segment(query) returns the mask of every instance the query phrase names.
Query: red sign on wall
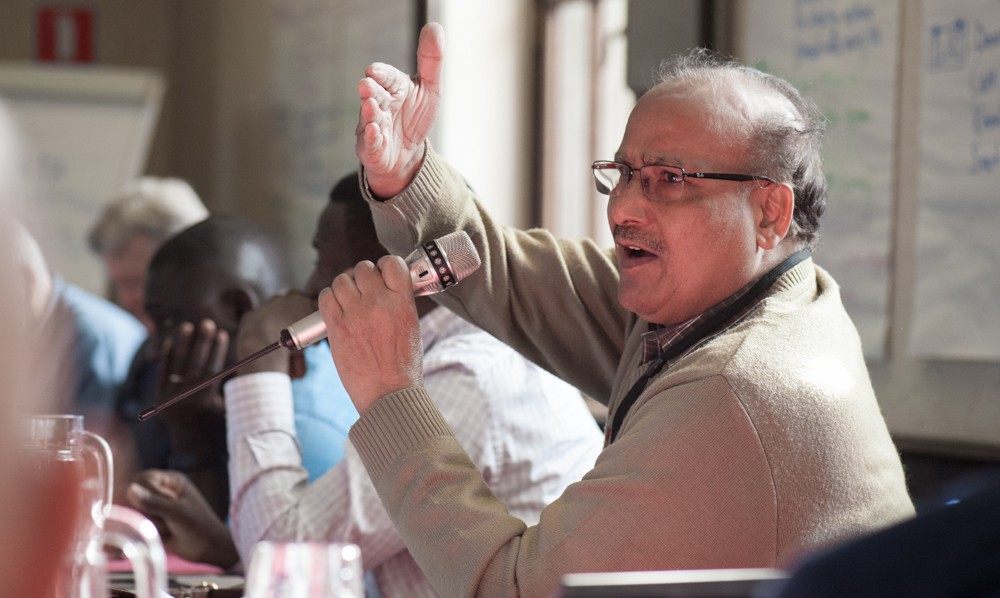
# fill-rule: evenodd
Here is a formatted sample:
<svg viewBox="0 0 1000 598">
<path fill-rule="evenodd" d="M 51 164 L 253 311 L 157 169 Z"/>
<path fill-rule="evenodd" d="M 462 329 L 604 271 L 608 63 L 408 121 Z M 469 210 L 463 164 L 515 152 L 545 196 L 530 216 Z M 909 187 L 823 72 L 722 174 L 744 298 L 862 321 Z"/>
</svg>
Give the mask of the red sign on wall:
<svg viewBox="0 0 1000 598">
<path fill-rule="evenodd" d="M 62 62 L 83 63 L 94 62 L 94 15 L 92 9 L 76 7 L 47 7 L 38 9 L 36 16 L 36 58 L 44 62 Z"/>
</svg>

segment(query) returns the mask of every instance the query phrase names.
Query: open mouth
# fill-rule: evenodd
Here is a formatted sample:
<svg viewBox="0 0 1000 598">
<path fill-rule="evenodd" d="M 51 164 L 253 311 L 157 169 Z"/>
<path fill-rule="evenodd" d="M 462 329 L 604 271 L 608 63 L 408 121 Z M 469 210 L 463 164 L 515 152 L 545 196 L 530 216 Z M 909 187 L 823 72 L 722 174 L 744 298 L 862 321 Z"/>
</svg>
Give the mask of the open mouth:
<svg viewBox="0 0 1000 598">
<path fill-rule="evenodd" d="M 617 226 L 612 230 L 615 241 L 617 258 L 621 269 L 641 265 L 658 259 L 663 245 L 652 235 L 644 234 L 637 229 Z"/>
<path fill-rule="evenodd" d="M 641 247 L 635 245 L 617 244 L 617 250 L 619 267 L 626 268 L 637 266 L 657 259 L 657 255 Z"/>
<path fill-rule="evenodd" d="M 655 255 L 639 247 L 631 246 L 622 246 L 627 256 L 634 259 L 646 257 L 653 257 Z"/>
</svg>

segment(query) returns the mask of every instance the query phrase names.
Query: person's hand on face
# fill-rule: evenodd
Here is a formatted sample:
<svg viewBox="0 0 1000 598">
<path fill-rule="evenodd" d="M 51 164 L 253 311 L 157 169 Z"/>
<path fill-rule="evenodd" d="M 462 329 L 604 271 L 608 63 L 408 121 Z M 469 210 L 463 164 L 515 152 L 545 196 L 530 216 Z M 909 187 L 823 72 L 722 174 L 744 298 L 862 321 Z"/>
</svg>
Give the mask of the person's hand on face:
<svg viewBox="0 0 1000 598">
<path fill-rule="evenodd" d="M 158 356 L 161 364 L 160 378 L 158 387 L 159 403 L 218 373 L 224 368 L 229 347 L 229 334 L 224 330 L 220 330 L 212 320 L 204 319 L 195 326 L 189 322 L 184 322 L 164 335 L 159 346 Z M 223 410 L 223 402 L 217 383 L 181 401 L 163 413 L 170 411 L 174 413 L 186 411 L 192 414 L 202 410 L 217 412 Z"/>
<path fill-rule="evenodd" d="M 128 488 L 127 497 L 133 508 L 150 518 L 157 527 L 165 547 L 168 551 L 189 561 L 213 564 L 225 569 L 234 566 L 240 559 L 228 527 L 214 512 L 206 500 L 184 474 L 176 471 L 150 469 L 139 473 Z"/>
<path fill-rule="evenodd" d="M 239 330 L 236 336 L 236 351 L 238 359 L 242 359 L 275 342 L 279 338 L 281 330 L 316 310 L 316 300 L 299 291 L 292 291 L 287 293 L 273 297 L 258 308 L 242 317 Z M 287 373 L 294 378 L 302 377 L 305 373 L 305 361 L 301 351 L 276 350 L 237 370 L 236 375 L 273 371 Z"/>
<path fill-rule="evenodd" d="M 385 255 L 376 265 L 369 261 L 359 262 L 353 272 L 337 275 L 331 286 L 320 293 L 319 306 L 328 331 L 332 355 L 342 381 L 358 412 L 362 414 L 382 396 L 405 388 L 422 385 L 422 364 L 423 354 L 417 313 L 409 270 L 401 257 Z"/>
<path fill-rule="evenodd" d="M 415 175 L 423 159 L 423 144 L 436 118 L 441 98 L 441 67 L 443 59 L 444 40 L 442 27 L 436 23 L 427 23 L 420 32 L 417 53 L 417 75 L 413 77 L 387 64 L 373 63 L 367 67 L 364 78 L 359 82 L 358 91 L 361 102 L 359 121 L 356 130 L 356 153 L 363 166 L 370 189 L 377 196 L 387 198 L 397 195 L 408 185 Z"/>
</svg>

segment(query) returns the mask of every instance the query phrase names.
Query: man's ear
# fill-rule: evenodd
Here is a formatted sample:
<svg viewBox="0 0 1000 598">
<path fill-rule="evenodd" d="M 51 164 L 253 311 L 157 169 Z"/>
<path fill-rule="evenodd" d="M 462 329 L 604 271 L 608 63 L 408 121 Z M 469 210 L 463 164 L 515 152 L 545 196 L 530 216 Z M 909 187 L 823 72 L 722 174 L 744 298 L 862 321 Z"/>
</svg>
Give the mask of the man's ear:
<svg viewBox="0 0 1000 598">
<path fill-rule="evenodd" d="M 773 183 L 756 191 L 757 201 L 755 205 L 755 215 L 756 239 L 758 247 L 762 249 L 774 249 L 787 234 L 791 224 L 794 210 L 794 193 L 790 185 Z"/>
<path fill-rule="evenodd" d="M 249 287 L 244 286 L 240 287 L 235 287 L 224 290 L 221 297 L 222 302 L 225 307 L 233 322 L 239 323 L 245 314 L 257 308 L 260 302 L 258 295 L 255 290 Z"/>
</svg>

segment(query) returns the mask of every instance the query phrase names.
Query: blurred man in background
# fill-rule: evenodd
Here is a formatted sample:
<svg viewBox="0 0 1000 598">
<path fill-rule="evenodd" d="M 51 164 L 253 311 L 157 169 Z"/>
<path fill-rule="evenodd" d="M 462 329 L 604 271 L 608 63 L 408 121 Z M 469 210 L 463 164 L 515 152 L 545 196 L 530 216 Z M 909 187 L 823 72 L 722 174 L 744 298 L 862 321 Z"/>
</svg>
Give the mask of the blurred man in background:
<svg viewBox="0 0 1000 598">
<path fill-rule="evenodd" d="M 209 212 L 193 189 L 186 181 L 176 178 L 141 177 L 125 186 L 122 191 L 107 204 L 87 235 L 89 246 L 101 258 L 109 284 L 112 300 L 140 320 L 151 331 L 152 325 L 145 313 L 144 298 L 146 274 L 150 260 L 158 247 L 174 234 L 207 217 Z"/>
<path fill-rule="evenodd" d="M 111 198 L 93 224 L 87 236 L 89 246 L 101 260 L 107 277 L 108 293 L 112 300 L 140 320 L 150 333 L 154 326 L 145 312 L 144 297 L 148 266 L 156 250 L 172 236 L 208 216 L 208 211 L 195 191 L 186 181 L 178 178 L 147 177 L 136 179 L 125 185 L 118 194 Z M 134 436 L 137 412 L 156 399 L 159 375 L 152 348 L 147 341 L 135 352 L 124 383 L 116 400 L 116 409 L 121 419 L 120 425 L 108 436 L 118 455 L 119 470 L 126 474 L 118 476 L 116 494 L 118 502 L 122 502 L 124 489 L 130 478 L 127 472 L 163 463 L 169 442 L 166 430 L 160 421 L 147 422 L 141 429 L 142 436 Z"/>
<path fill-rule="evenodd" d="M 150 263 L 145 303 L 155 330 L 153 342 L 161 369 L 156 400 L 157 404 L 214 375 L 237 360 L 232 342 L 246 315 L 276 294 L 286 292 L 291 286 L 286 258 L 276 243 L 250 222 L 234 217 L 212 216 L 175 235 L 158 250 Z M 142 430 L 155 423 L 163 424 L 169 437 L 162 463 L 143 463 L 144 469 L 128 488 L 128 503 L 158 522 L 167 548 L 185 559 L 213 564 L 227 570 L 239 564 L 239 558 L 225 522 L 229 503 L 226 434 L 226 413 L 220 387 L 217 383 L 161 411 L 155 418 L 134 424 L 141 444 L 151 441 Z M 317 477 L 342 458 L 349 426 L 357 417 L 329 357 L 329 347 L 318 345 L 294 354 L 282 349 L 272 354 L 280 363 L 280 368 L 294 377 L 291 388 L 295 397 L 296 429 L 303 439 L 302 454 Z"/>
<path fill-rule="evenodd" d="M 37 359 L 48 371 L 40 373 L 33 388 L 42 395 L 59 397 L 57 411 L 85 415 L 88 429 L 102 434 L 114 419 L 114 406 L 119 390 L 125 379 L 133 356 L 146 337 L 146 330 L 134 317 L 104 298 L 94 295 L 50 272 L 41 248 L 25 226 L 11 219 L 6 235 L 13 243 L 17 279 L 24 292 L 33 336 L 39 342 Z"/>
</svg>

